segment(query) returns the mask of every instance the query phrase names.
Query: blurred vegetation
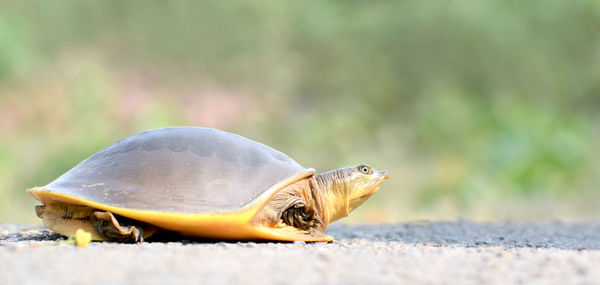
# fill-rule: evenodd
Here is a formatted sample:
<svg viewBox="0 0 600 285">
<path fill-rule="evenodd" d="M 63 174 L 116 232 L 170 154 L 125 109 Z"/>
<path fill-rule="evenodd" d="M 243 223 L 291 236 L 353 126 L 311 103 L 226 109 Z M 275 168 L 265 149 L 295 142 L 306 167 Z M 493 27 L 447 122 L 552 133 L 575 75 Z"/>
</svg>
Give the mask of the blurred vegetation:
<svg viewBox="0 0 600 285">
<path fill-rule="evenodd" d="M 363 162 L 391 172 L 391 177 L 368 203 L 351 216 L 350 221 L 388 222 L 415 219 L 594 219 L 599 217 L 600 153 L 600 1 L 486 1 L 466 0 L 444 1 L 316 1 L 298 2 L 274 1 L 5 1 L 0 2 L 0 221 L 38 222 L 32 207 L 37 203 L 23 191 L 30 186 L 44 185 L 101 148 L 136 132 L 165 126 L 190 125 L 213 127 L 240 134 L 285 152 L 300 163 L 322 171 Z"/>
</svg>

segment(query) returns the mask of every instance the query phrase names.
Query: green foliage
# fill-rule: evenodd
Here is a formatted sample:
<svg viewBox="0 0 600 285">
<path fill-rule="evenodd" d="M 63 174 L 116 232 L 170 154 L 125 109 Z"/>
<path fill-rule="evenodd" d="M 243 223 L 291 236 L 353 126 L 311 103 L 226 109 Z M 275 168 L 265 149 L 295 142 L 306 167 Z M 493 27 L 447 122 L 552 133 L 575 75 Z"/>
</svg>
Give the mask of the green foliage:
<svg viewBox="0 0 600 285">
<path fill-rule="evenodd" d="M 15 1 L 0 4 L 0 172 L 0 220 L 20 219 L 6 201 L 18 200 L 29 211 L 25 188 L 47 183 L 90 154 L 124 136 L 150 128 L 188 124 L 216 127 L 235 132 L 279 148 L 305 165 L 324 170 L 364 161 L 392 172 L 392 178 L 373 199 L 381 211 L 410 216 L 421 209 L 439 209 L 439 201 L 447 201 L 465 215 L 483 201 L 546 199 L 557 200 L 577 198 L 594 204 L 600 175 L 598 144 L 600 95 L 600 4 L 596 1 L 397 1 L 369 1 L 289 2 L 275 1 Z"/>
</svg>

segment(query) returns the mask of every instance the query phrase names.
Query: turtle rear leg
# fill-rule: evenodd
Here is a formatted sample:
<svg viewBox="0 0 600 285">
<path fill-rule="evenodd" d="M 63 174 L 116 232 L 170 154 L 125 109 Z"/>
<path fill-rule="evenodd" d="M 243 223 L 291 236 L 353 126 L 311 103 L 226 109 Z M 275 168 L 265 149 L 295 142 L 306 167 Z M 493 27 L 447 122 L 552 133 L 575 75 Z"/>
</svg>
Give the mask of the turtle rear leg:
<svg viewBox="0 0 600 285">
<path fill-rule="evenodd" d="M 92 234 L 92 240 L 99 241 L 141 242 L 156 232 L 158 229 L 150 225 L 132 220 L 122 217 L 116 217 L 111 213 L 84 206 L 63 204 L 51 204 L 49 205 L 41 205 L 35 207 L 36 213 L 42 220 L 46 227 L 60 234 L 70 237 L 74 237 L 77 230 L 82 229 Z"/>
<path fill-rule="evenodd" d="M 122 242 L 143 242 L 145 238 L 149 237 L 157 231 L 156 228 L 147 224 L 140 223 L 133 220 L 122 217 L 119 217 L 119 221 L 111 212 L 94 211 L 93 224 L 95 231 L 106 239 L 106 240 Z"/>
</svg>

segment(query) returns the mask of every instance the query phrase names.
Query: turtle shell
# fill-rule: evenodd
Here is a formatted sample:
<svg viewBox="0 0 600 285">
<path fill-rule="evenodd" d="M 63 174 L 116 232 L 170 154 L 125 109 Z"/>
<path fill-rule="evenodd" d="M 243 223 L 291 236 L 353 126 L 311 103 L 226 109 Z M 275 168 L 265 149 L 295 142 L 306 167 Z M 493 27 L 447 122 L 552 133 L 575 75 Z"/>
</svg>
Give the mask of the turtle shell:
<svg viewBox="0 0 600 285">
<path fill-rule="evenodd" d="M 314 174 L 314 170 L 305 168 L 284 154 L 265 145 L 237 135 L 214 129 L 195 127 L 172 127 L 143 132 L 118 141 L 96 153 L 47 185 L 28 190 L 33 196 L 44 203 L 61 202 L 71 202 L 110 210 L 123 209 L 128 211 L 115 211 L 123 215 L 144 211 L 191 214 L 208 213 L 233 213 L 258 206 L 279 189 L 307 176 Z M 137 218 L 141 215 L 137 214 L 133 218 Z"/>
</svg>

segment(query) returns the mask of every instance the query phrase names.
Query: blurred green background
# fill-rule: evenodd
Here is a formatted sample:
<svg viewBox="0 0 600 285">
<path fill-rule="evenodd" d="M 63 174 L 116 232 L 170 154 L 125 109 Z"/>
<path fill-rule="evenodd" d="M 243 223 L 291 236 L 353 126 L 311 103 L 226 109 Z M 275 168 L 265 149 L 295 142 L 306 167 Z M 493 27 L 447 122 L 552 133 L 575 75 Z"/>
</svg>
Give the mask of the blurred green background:
<svg viewBox="0 0 600 285">
<path fill-rule="evenodd" d="M 323 171 L 364 162 L 392 173 L 377 195 L 348 218 L 346 222 L 396 222 L 420 219 L 527 220 L 587 220 L 600 218 L 600 1 L 533 1 L 283 1 L 5 1 L 0 1 L 0 222 L 39 222 L 32 209 L 36 202 L 24 192 L 29 187 L 46 184 L 93 153 L 119 139 L 144 130 L 181 124 L 219 128 L 265 143 L 289 155 L 303 165 Z"/>
</svg>

